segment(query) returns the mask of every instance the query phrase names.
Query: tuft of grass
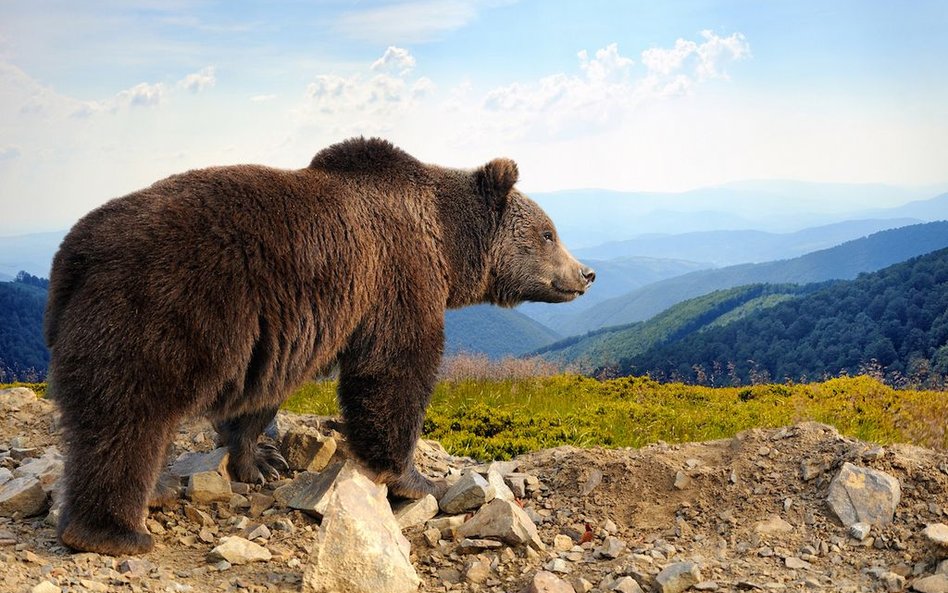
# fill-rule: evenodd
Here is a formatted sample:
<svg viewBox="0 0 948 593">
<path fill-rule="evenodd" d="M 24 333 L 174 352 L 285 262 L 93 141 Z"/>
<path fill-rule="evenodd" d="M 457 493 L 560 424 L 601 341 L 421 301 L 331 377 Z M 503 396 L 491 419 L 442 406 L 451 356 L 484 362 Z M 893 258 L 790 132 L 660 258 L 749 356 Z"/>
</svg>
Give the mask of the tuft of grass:
<svg viewBox="0 0 948 593">
<path fill-rule="evenodd" d="M 38 397 L 45 397 L 47 389 L 47 383 L 43 382 L 14 382 L 10 383 L 0 383 L 0 390 L 17 387 L 24 387 L 30 389 L 36 393 Z"/>
</svg>

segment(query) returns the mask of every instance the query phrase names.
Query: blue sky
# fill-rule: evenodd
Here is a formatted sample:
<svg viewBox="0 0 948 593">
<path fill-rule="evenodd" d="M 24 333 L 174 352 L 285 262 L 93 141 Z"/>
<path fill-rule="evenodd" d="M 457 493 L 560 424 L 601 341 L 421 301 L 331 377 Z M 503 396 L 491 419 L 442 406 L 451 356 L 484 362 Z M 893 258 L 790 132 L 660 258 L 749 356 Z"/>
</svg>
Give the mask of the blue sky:
<svg viewBox="0 0 948 593">
<path fill-rule="evenodd" d="M 948 182 L 948 2 L 686 1 L 579 2 L 476 0 L 385 2 L 248 2 L 104 1 L 92 3 L 0 0 L 0 234 L 67 226 L 96 205 L 178 171 L 217 164 L 255 162 L 285 167 L 303 166 L 318 148 L 352 135 L 384 135 L 428 162 L 469 167 L 504 154 L 520 162 L 523 189 L 538 191 L 590 187 L 624 190 L 676 191 L 746 179 L 778 179 L 922 186 Z"/>
</svg>

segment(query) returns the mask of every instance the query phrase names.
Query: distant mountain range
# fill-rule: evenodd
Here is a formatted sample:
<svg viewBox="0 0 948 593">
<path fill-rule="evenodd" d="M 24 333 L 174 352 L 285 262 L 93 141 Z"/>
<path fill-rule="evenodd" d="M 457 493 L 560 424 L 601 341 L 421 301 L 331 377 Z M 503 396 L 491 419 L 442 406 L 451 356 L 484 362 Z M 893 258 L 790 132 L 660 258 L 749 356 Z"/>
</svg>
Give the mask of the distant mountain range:
<svg viewBox="0 0 948 593">
<path fill-rule="evenodd" d="M 606 300 L 567 319 L 551 320 L 550 328 L 565 336 L 578 335 L 603 327 L 626 324 L 647 319 L 682 301 L 718 290 L 754 283 L 806 283 L 837 279 L 851 279 L 863 272 L 870 272 L 919 255 L 948 247 L 948 222 L 943 221 L 915 225 L 884 231 L 831 248 L 810 253 L 793 259 L 757 264 L 747 264 L 694 272 L 654 283 L 621 296 Z"/>
<path fill-rule="evenodd" d="M 618 366 L 618 374 L 649 374 L 655 378 L 709 383 L 799 380 L 816 379 L 841 373 L 855 374 L 866 369 L 885 374 L 895 384 L 906 377 L 914 383 L 941 382 L 948 376 L 948 249 L 942 249 L 852 280 L 832 283 L 816 291 L 751 312 L 743 318 L 654 345 L 641 352 L 632 352 Z"/>
<path fill-rule="evenodd" d="M 445 316 L 445 354 L 450 355 L 464 353 L 476 353 L 485 354 L 492 358 L 500 358 L 506 356 L 519 356 L 560 339 L 560 335 L 516 310 L 506 309 L 490 305 L 476 305 L 461 309 L 448 311 Z"/>
<path fill-rule="evenodd" d="M 658 257 L 711 262 L 717 266 L 764 262 L 790 258 L 833 246 L 883 230 L 902 227 L 923 222 L 916 218 L 854 220 L 808 228 L 790 233 L 773 233 L 756 230 L 723 230 L 665 235 L 649 234 L 623 241 L 610 242 L 592 247 L 573 250 L 574 255 L 582 259 L 608 259 L 633 255 L 639 256 Z"/>
<path fill-rule="evenodd" d="M 26 380 L 44 377 L 49 361 L 49 356 L 42 332 L 43 316 L 47 294 L 46 288 L 23 282 L 0 282 L 0 383 L 17 380 Z"/>
</svg>

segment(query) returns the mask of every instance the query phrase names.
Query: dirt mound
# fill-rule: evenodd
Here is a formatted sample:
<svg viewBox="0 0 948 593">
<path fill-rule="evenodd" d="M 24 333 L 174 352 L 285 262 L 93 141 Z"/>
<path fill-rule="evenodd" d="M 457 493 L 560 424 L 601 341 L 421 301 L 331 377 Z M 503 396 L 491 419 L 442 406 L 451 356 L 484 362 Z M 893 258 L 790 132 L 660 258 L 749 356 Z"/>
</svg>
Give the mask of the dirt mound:
<svg viewBox="0 0 948 593">
<path fill-rule="evenodd" d="M 948 584 L 946 549 L 937 547 L 922 533 L 928 525 L 948 522 L 948 454 L 907 446 L 878 446 L 842 437 L 830 426 L 808 423 L 779 429 L 749 431 L 727 440 L 676 445 L 658 444 L 636 450 L 556 448 L 526 455 L 503 467 L 506 475 L 519 478 L 518 503 L 538 528 L 543 547 L 503 544 L 487 539 L 453 538 L 455 525 L 428 522 L 403 530 L 411 543 L 411 558 L 426 592 L 461 591 L 516 592 L 554 582 L 576 591 L 894 591 Z M 115 558 L 94 554 L 71 554 L 57 543 L 46 509 L 28 518 L 19 513 L 0 518 L 0 580 L 3 591 L 237 591 L 299 591 L 320 522 L 310 514 L 284 506 L 274 491 L 293 482 L 286 479 L 263 487 L 235 484 L 229 502 L 197 503 L 180 495 L 149 515 L 148 526 L 157 539 L 155 551 L 137 558 Z M 0 394 L 0 473 L 22 474 L 30 459 L 56 459 L 55 413 L 50 403 Z M 871 526 L 867 534 L 844 527 L 825 502 L 834 479 L 846 463 L 897 478 L 901 495 L 890 524 Z M 241 535 L 267 549 L 270 559 L 244 564 L 231 563 L 210 551 L 228 536 Z M 487 471 L 468 460 L 451 457 L 432 444 L 425 444 L 418 457 L 427 473 L 456 475 L 461 468 Z M 181 427 L 172 455 L 213 449 L 215 435 L 207 423 L 195 421 Z M 345 440 L 327 422 L 311 417 L 281 416 L 277 431 L 300 425 L 330 433 L 340 442 L 335 455 L 345 456 Z M 50 493 L 56 488 L 41 478 Z"/>
</svg>

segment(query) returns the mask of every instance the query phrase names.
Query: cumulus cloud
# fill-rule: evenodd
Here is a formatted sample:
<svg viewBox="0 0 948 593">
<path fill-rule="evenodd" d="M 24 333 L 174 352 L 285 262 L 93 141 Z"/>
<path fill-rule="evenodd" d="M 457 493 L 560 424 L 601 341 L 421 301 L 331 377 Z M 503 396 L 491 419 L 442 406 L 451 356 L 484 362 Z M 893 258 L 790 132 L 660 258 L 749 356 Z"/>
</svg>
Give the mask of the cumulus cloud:
<svg viewBox="0 0 948 593">
<path fill-rule="evenodd" d="M 394 46 L 389 46 L 381 57 L 371 65 L 371 70 L 395 73 L 402 75 L 408 74 L 416 66 L 416 60 L 407 49 L 401 48 Z"/>
<path fill-rule="evenodd" d="M 323 119 L 337 127 L 351 128 L 350 132 L 369 133 L 383 131 L 392 125 L 392 119 L 414 107 L 417 103 L 432 93 L 436 87 L 433 81 L 424 76 L 413 78 L 409 76 L 417 61 L 408 50 L 391 45 L 381 57 L 369 66 L 368 71 L 375 74 L 359 72 L 346 76 L 335 74 L 319 74 L 307 86 L 305 92 L 307 103 L 297 112 L 307 121 Z"/>
<path fill-rule="evenodd" d="M 166 91 L 163 84 L 139 83 L 133 87 L 119 92 L 116 96 L 116 101 L 115 106 L 146 107 L 156 106 L 160 104 Z"/>
<path fill-rule="evenodd" d="M 216 85 L 215 68 L 210 65 L 194 73 L 189 74 L 177 84 L 182 87 L 193 93 L 197 93 L 212 87 Z"/>
<path fill-rule="evenodd" d="M 618 44 L 612 43 L 596 51 L 592 56 L 585 50 L 578 52 L 579 72 L 551 74 L 531 83 L 516 83 L 492 89 L 484 96 L 482 107 L 494 116 L 488 125 L 525 137 L 561 137 L 592 132 L 610 126 L 633 110 L 644 101 L 689 93 L 698 85 L 712 79 L 727 79 L 724 63 L 750 56 L 750 48 L 744 36 L 738 33 L 722 38 L 711 31 L 702 31 L 700 41 L 678 39 L 671 48 L 651 48 L 641 53 L 640 61 L 645 70 L 635 68 L 635 60 L 621 54 Z"/>
</svg>

